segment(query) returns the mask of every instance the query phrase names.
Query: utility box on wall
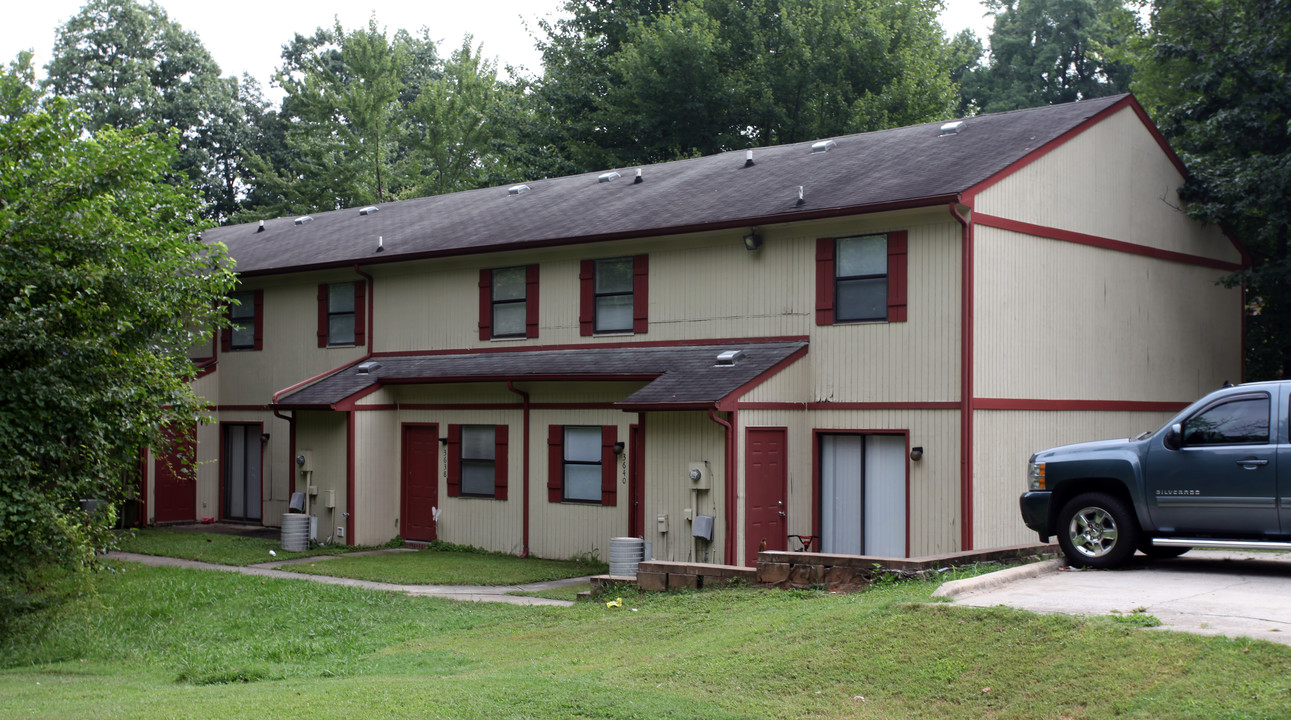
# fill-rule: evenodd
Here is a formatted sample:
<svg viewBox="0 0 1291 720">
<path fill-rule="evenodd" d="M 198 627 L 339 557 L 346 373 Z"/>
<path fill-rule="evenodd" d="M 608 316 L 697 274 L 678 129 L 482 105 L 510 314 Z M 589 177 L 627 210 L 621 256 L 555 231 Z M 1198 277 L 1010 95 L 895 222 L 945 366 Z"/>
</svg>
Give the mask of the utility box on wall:
<svg viewBox="0 0 1291 720">
<path fill-rule="evenodd" d="M 711 490 L 711 471 L 706 462 L 691 462 L 688 477 L 691 489 L 696 490 Z"/>
</svg>

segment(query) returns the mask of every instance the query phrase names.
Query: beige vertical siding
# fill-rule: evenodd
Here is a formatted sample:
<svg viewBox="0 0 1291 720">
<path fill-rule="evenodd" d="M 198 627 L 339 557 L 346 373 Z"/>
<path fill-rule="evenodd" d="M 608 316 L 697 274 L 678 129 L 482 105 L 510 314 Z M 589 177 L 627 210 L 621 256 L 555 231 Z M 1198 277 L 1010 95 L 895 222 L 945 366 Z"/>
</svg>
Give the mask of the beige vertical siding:
<svg viewBox="0 0 1291 720">
<path fill-rule="evenodd" d="M 333 536 L 334 528 L 344 524 L 344 513 L 350 511 L 346 500 L 347 460 L 347 417 L 345 413 L 302 411 L 297 414 L 297 452 L 312 451 L 313 472 L 312 479 L 301 473 L 297 482 L 298 490 L 306 491 L 307 479 L 320 490 L 318 496 L 310 498 L 311 514 L 318 516 L 318 540 L 326 542 L 346 542 Z M 335 492 L 336 506 L 333 510 L 323 507 L 323 493 L 329 489 Z M 361 523 L 355 522 L 355 529 L 359 531 Z"/>
<path fill-rule="evenodd" d="M 1021 411 L 979 411 L 974 414 L 974 547 L 994 547 L 1036 542 L 1036 535 L 1022 524 L 1017 498 L 1026 490 L 1026 467 L 1030 455 L 1041 450 L 1071 443 L 1130 437 L 1145 431 L 1158 429 L 1175 414 L 1167 412 Z"/>
<path fill-rule="evenodd" d="M 651 542 L 654 558 L 663 560 L 725 563 L 724 540 L 728 531 L 725 521 L 726 504 L 725 429 L 702 412 L 647 413 L 645 424 L 644 538 Z M 688 474 L 693 462 L 706 462 L 712 474 L 711 490 L 692 491 Z M 712 515 L 714 519 L 713 542 L 693 538 L 693 522 L 686 519 L 685 510 L 690 508 L 692 518 L 697 515 Z M 657 520 L 659 515 L 667 515 L 667 533 L 659 533 Z"/>
<path fill-rule="evenodd" d="M 973 204 L 976 211 L 1030 223 L 1167 250 L 1240 263 L 1240 254 L 1216 226 L 1204 227 L 1187 218 L 1176 190 L 1183 184 L 1182 176 L 1132 109 L 1127 107 L 1084 131 L 1036 161 L 979 194 Z"/>
<path fill-rule="evenodd" d="M 909 501 L 907 506 L 910 553 L 914 556 L 951 552 L 959 549 L 959 412 L 952 410 L 871 410 L 855 411 L 833 410 L 792 411 L 744 410 L 739 413 L 740 434 L 739 465 L 741 509 L 745 493 L 744 476 L 745 429 L 759 427 L 788 427 L 787 467 L 788 471 L 788 528 L 793 534 L 819 534 L 819 528 L 814 527 L 813 494 L 816 482 L 813 465 L 816 452 L 813 430 L 880 431 L 908 431 L 909 445 L 925 447 L 924 459 L 917 463 L 909 462 Z M 741 510 L 737 523 L 737 554 L 743 554 L 745 519 Z"/>
<path fill-rule="evenodd" d="M 982 397 L 1049 399 L 1128 400 L 1187 402 L 1219 386 L 1224 380 L 1239 381 L 1241 374 L 1241 292 L 1215 284 L 1226 272 L 979 226 L 976 230 L 975 396 Z"/>
<path fill-rule="evenodd" d="M 356 411 L 355 415 L 355 496 L 353 544 L 370 545 L 384 543 L 399 533 L 400 467 L 400 432 L 396 413 L 387 411 Z"/>
</svg>

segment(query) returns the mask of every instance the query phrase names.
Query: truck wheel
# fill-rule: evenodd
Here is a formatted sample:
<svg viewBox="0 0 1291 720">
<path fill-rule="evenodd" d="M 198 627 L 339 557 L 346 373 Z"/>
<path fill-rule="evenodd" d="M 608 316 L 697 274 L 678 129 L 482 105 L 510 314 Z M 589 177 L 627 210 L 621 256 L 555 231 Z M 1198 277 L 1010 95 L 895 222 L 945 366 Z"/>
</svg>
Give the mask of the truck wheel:
<svg viewBox="0 0 1291 720">
<path fill-rule="evenodd" d="M 1132 514 L 1122 501 L 1105 493 L 1093 492 L 1077 496 L 1064 505 L 1058 516 L 1058 541 L 1071 565 L 1104 569 L 1120 566 L 1132 556 L 1138 543 L 1139 530 Z"/>
</svg>

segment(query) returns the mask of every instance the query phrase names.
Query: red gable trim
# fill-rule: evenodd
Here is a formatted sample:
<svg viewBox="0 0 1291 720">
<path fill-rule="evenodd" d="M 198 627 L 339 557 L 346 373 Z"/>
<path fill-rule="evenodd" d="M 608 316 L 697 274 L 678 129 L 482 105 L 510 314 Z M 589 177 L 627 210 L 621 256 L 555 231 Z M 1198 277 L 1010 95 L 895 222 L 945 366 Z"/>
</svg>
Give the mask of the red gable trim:
<svg viewBox="0 0 1291 720">
<path fill-rule="evenodd" d="M 1243 265 L 1212 258 L 1160 249 L 1142 245 L 1014 220 L 976 212 L 971 216 L 974 224 L 1006 230 L 1040 237 L 1085 245 L 1180 263 L 1233 271 L 1241 270 Z"/>
<path fill-rule="evenodd" d="M 1107 107 L 1080 124 L 1018 159 L 987 179 L 970 188 L 960 196 L 959 202 L 970 206 L 974 197 L 981 192 L 998 183 L 1056 149 L 1075 137 L 1128 105 L 1136 104 L 1130 95 Z M 1170 156 L 1182 173 L 1186 172 L 1176 156 L 1171 151 Z"/>
<path fill-rule="evenodd" d="M 391 356 L 405 357 L 493 353 L 498 352 L 529 352 L 561 350 L 597 349 L 608 348 L 621 349 L 626 348 L 707 346 L 793 342 L 809 342 L 810 336 L 779 336 L 693 339 L 657 341 L 623 342 L 588 342 L 569 344 L 547 345 L 517 345 L 493 347 L 480 347 L 417 351 L 384 351 L 371 353 L 371 357 L 376 358 Z"/>
</svg>

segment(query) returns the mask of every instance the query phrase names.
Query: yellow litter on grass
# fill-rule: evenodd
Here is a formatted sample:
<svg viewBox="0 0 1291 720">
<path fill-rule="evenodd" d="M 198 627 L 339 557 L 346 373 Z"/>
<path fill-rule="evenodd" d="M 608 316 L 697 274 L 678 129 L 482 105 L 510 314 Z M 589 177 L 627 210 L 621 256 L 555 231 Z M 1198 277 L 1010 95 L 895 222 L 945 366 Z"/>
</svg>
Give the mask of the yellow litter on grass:
<svg viewBox="0 0 1291 720">
<path fill-rule="evenodd" d="M 622 607 L 622 598 L 620 597 L 612 601 L 606 602 L 606 607 L 611 608 Z"/>
</svg>

